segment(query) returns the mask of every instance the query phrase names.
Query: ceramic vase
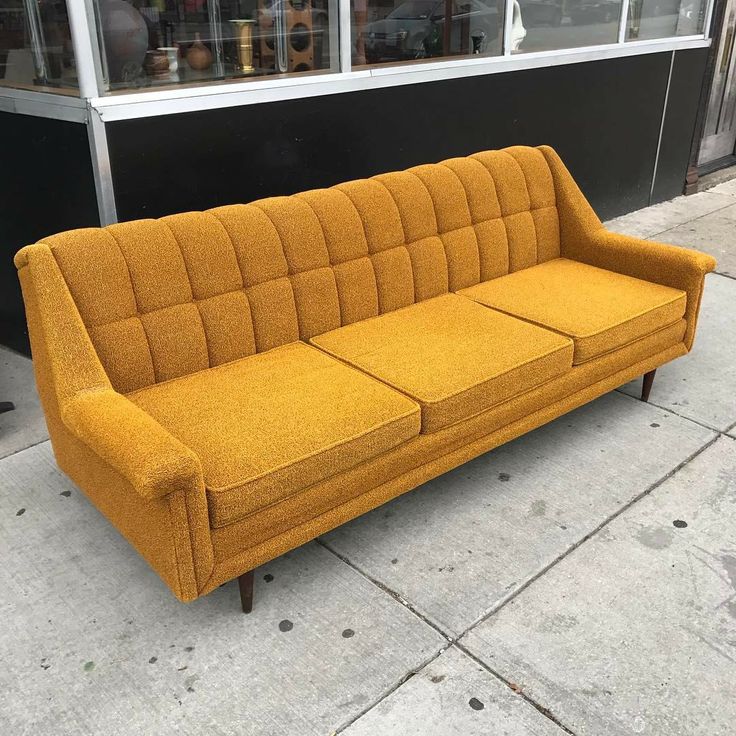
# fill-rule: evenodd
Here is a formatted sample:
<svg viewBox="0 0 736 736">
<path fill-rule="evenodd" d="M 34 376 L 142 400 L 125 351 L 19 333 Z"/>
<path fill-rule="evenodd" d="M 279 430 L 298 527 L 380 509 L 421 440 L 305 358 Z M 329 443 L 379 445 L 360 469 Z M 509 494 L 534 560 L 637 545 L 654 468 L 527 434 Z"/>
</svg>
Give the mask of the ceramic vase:
<svg viewBox="0 0 736 736">
<path fill-rule="evenodd" d="M 248 73 L 254 71 L 253 60 L 253 28 L 255 24 L 255 20 L 239 19 L 236 19 L 228 21 L 236 27 L 236 36 L 235 40 L 237 49 L 237 55 L 238 59 L 237 66 L 238 71 Z"/>
<path fill-rule="evenodd" d="M 139 76 L 148 46 L 148 29 L 144 18 L 138 10 L 123 0 L 101 0 L 99 7 L 100 22 L 106 55 L 109 75 L 112 82 L 130 81 Z"/>
<path fill-rule="evenodd" d="M 176 77 L 179 68 L 178 59 L 178 47 L 160 47 L 157 49 L 165 54 L 168 62 L 168 69 L 169 73 L 172 77 Z"/>
<path fill-rule="evenodd" d="M 191 69 L 198 71 L 203 71 L 209 69 L 212 64 L 212 54 L 208 47 L 201 41 L 199 33 L 196 33 L 194 42 L 187 51 L 186 58 L 187 62 Z"/>
<path fill-rule="evenodd" d="M 148 51 L 145 58 L 144 67 L 147 75 L 155 79 L 166 79 L 170 76 L 169 69 L 169 62 L 166 52 L 157 49 Z"/>
</svg>

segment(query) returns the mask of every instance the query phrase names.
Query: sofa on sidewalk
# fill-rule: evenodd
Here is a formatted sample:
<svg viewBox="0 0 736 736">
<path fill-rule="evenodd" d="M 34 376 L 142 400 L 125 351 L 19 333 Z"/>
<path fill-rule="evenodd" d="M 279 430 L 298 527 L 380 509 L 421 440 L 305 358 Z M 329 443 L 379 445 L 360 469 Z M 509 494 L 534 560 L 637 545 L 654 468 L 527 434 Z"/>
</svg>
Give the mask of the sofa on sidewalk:
<svg viewBox="0 0 736 736">
<path fill-rule="evenodd" d="M 715 267 L 714 259 L 702 253 L 614 234 L 605 230 L 553 149 L 546 146 L 489 151 L 292 196 L 59 234 L 22 249 L 16 257 L 26 307 L 37 381 L 57 462 L 184 602 L 193 600 L 238 577 L 244 610 L 250 610 L 254 568 L 385 502 L 642 374 L 647 394 L 655 368 L 688 352 L 693 342 L 705 274 Z"/>
</svg>

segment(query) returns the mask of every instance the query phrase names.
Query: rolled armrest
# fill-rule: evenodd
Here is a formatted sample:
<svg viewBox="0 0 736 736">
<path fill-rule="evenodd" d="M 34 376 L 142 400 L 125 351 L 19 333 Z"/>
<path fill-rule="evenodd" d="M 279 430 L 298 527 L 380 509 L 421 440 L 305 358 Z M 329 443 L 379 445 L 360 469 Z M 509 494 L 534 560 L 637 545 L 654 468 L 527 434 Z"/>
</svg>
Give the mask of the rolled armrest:
<svg viewBox="0 0 736 736">
<path fill-rule="evenodd" d="M 64 423 L 80 440 L 130 482 L 137 492 L 146 499 L 158 499 L 176 490 L 183 491 L 196 490 L 203 487 L 202 466 L 195 454 L 167 431 L 153 418 L 122 395 L 110 389 L 81 392 L 65 403 L 61 412 Z"/>
</svg>

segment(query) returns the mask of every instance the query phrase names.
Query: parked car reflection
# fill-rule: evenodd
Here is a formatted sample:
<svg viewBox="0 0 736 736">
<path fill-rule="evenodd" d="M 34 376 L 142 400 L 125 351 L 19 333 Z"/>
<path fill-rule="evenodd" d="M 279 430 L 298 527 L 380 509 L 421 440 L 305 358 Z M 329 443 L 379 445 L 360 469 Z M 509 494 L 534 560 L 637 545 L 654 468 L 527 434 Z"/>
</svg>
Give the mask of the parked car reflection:
<svg viewBox="0 0 736 736">
<path fill-rule="evenodd" d="M 568 0 L 567 8 L 572 23 L 576 25 L 605 24 L 618 21 L 622 7 L 621 0 Z"/>
<path fill-rule="evenodd" d="M 524 25 L 528 28 L 543 26 L 560 26 L 563 16 L 563 0 L 519 0 Z"/>
<path fill-rule="evenodd" d="M 451 0 L 451 26 L 449 40 L 444 38 L 446 0 L 407 0 L 392 11 L 383 19 L 369 23 L 365 26 L 362 36 L 367 64 L 464 54 L 501 54 L 501 39 L 503 27 L 503 3 L 488 5 L 480 0 Z M 512 24 L 512 49 L 516 50 L 526 34 L 522 23 L 518 3 L 514 1 L 514 20 Z"/>
</svg>

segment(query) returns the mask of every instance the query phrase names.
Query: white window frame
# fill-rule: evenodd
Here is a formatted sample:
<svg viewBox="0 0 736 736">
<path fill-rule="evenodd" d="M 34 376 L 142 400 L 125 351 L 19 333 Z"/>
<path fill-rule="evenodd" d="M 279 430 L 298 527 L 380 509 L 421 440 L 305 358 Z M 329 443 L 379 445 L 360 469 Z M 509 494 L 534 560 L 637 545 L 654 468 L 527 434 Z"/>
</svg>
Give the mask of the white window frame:
<svg viewBox="0 0 736 736">
<path fill-rule="evenodd" d="M 128 93 L 92 98 L 89 103 L 100 115 L 104 122 L 288 100 L 382 88 L 552 66 L 710 46 L 710 40 L 701 35 L 684 37 L 608 44 L 571 49 L 524 53 L 491 57 L 475 57 L 398 65 L 387 65 L 366 69 L 328 74 L 289 76 L 244 82 L 227 82 L 189 88 Z"/>
</svg>

